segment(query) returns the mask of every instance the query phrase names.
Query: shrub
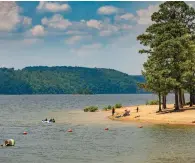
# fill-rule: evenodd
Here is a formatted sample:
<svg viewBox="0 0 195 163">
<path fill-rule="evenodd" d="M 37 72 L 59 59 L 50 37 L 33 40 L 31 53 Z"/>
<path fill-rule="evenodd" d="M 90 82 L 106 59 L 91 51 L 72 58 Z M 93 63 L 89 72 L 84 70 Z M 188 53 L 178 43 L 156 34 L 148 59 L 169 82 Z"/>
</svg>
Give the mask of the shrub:
<svg viewBox="0 0 195 163">
<path fill-rule="evenodd" d="M 98 111 L 98 107 L 94 106 L 88 106 L 90 107 L 86 107 L 84 110 L 84 112 L 94 112 Z"/>
<path fill-rule="evenodd" d="M 115 104 L 115 108 L 121 108 L 122 106 L 122 104 L 118 103 L 120 104 Z"/>
<path fill-rule="evenodd" d="M 188 102 L 186 102 L 185 105 L 190 105 L 190 101 Z"/>
<path fill-rule="evenodd" d="M 150 100 L 152 101 L 148 101 L 147 100 L 146 105 L 158 105 L 159 103 L 159 101 L 157 100 Z"/>
<path fill-rule="evenodd" d="M 103 108 L 102 110 L 107 111 L 107 110 L 111 110 L 112 108 L 111 104 L 110 106 L 109 104 L 108 106 Z"/>
</svg>

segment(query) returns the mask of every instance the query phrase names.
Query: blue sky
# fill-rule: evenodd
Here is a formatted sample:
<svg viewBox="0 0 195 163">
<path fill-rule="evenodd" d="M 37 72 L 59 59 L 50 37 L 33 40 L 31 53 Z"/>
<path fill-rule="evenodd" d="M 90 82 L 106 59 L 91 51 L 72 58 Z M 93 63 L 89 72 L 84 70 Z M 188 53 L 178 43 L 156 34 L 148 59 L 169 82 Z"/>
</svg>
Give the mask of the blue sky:
<svg viewBox="0 0 195 163">
<path fill-rule="evenodd" d="M 49 66 L 79 66 L 90 67 L 111 68 L 130 74 L 141 74 L 142 64 L 146 60 L 147 56 L 137 53 L 141 46 L 136 39 L 137 36 L 145 31 L 145 30 L 151 23 L 150 17 L 153 12 L 157 11 L 159 2 L 101 2 L 103 1 L 97 2 L 93 1 L 89 2 L 54 2 L 35 2 L 0 2 L 0 17 L 1 21 L 0 26 L 0 46 L 1 52 L 0 67 L 13 67 L 18 69 L 28 66 L 46 65 Z"/>
</svg>

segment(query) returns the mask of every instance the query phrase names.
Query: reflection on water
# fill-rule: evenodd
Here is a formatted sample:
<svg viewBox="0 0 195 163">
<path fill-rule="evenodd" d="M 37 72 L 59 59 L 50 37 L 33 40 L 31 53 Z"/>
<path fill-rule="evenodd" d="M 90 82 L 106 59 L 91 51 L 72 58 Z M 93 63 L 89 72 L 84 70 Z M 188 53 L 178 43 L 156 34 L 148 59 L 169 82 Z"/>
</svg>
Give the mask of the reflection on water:
<svg viewBox="0 0 195 163">
<path fill-rule="evenodd" d="M 110 121 L 105 118 L 102 113 L 86 114 L 79 110 L 74 111 L 73 109 L 81 108 L 90 104 L 102 106 L 103 104 L 102 100 L 108 104 L 115 104 L 117 100 L 123 104 L 128 105 L 128 99 L 134 99 L 134 104 L 145 103 L 145 99 L 152 99 L 152 95 L 100 95 L 91 97 L 89 96 L 47 96 L 0 96 L 0 105 L 1 109 L 0 122 L 0 141 L 9 138 L 14 138 L 16 141 L 16 146 L 14 147 L 0 149 L 0 162 L 8 163 L 12 162 L 17 163 L 62 163 L 66 162 L 77 163 L 130 163 L 178 163 L 186 161 L 189 163 L 195 163 L 194 151 L 195 147 L 195 138 L 194 140 L 195 131 L 195 127 L 173 126 L 159 125 L 145 126 L 141 130 L 137 125 Z M 49 124 L 42 124 L 40 120 L 47 116 L 53 116 L 60 122 L 64 121 L 63 123 Z M 68 134 L 67 129 L 72 128 L 73 132 Z M 23 131 L 28 131 L 28 135 L 22 135 Z M 108 131 L 103 130 L 105 127 L 109 127 Z"/>
</svg>

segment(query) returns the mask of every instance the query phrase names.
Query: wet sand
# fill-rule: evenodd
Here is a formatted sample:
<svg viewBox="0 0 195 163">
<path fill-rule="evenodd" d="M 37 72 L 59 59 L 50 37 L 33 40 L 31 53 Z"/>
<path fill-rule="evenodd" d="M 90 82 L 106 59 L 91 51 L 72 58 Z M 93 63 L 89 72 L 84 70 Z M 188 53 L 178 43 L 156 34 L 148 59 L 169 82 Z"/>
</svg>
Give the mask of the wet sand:
<svg viewBox="0 0 195 163">
<path fill-rule="evenodd" d="M 145 123 L 160 124 L 164 124 L 183 125 L 195 125 L 195 107 L 192 107 L 186 106 L 182 109 L 180 109 L 180 112 L 173 112 L 174 108 L 173 104 L 168 104 L 167 107 L 167 109 L 161 109 L 164 110 L 160 113 L 156 113 L 157 110 L 158 112 L 158 105 L 140 105 L 139 108 L 139 112 L 136 111 L 137 106 L 125 107 L 119 109 L 115 109 L 115 116 L 108 116 L 109 119 L 114 120 L 126 122 L 138 122 Z M 123 115 L 123 114 L 126 109 L 129 110 L 130 110 L 130 116 L 129 116 L 117 118 L 115 117 L 119 115 Z M 105 111 L 108 112 L 111 114 L 111 111 Z"/>
</svg>

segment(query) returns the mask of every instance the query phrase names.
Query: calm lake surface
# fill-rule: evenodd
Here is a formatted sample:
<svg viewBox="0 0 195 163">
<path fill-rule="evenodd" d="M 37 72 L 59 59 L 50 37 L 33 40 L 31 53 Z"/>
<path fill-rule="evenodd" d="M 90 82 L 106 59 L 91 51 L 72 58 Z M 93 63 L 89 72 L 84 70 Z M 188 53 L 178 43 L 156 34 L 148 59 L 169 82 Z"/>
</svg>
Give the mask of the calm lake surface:
<svg viewBox="0 0 195 163">
<path fill-rule="evenodd" d="M 141 129 L 135 124 L 109 121 L 111 120 L 96 117 L 95 122 L 92 117 L 100 113 L 85 113 L 81 110 L 86 106 L 95 105 L 103 107 L 109 104 L 121 103 L 125 106 L 144 104 L 148 100 L 157 98 L 153 95 L 67 95 L 23 95 L 21 96 L 0 96 L 0 143 L 5 139 L 12 138 L 16 140 L 16 147 L 0 148 L 0 162 L 5 163 L 64 163 L 68 162 L 75 163 L 149 163 L 182 163 L 186 161 L 189 163 L 195 163 L 195 158 L 194 154 L 195 146 L 195 127 L 173 126 L 157 125 L 145 126 Z M 53 115 L 57 122 L 54 124 L 44 124 L 40 121 L 48 116 Z M 169 103 L 173 102 L 174 96 L 169 94 Z M 60 118 L 65 119 L 64 123 L 57 123 Z M 71 134 L 66 131 L 70 128 L 74 129 Z M 28 135 L 23 135 L 24 130 L 28 132 Z M 109 127 L 109 131 L 104 130 L 105 127 Z M 189 96 L 186 96 L 188 102 Z"/>
</svg>

